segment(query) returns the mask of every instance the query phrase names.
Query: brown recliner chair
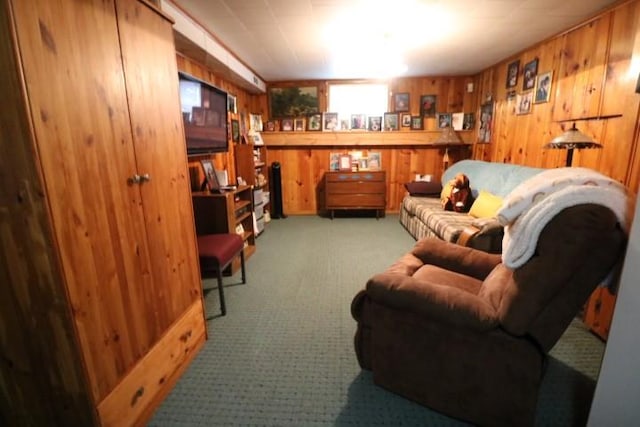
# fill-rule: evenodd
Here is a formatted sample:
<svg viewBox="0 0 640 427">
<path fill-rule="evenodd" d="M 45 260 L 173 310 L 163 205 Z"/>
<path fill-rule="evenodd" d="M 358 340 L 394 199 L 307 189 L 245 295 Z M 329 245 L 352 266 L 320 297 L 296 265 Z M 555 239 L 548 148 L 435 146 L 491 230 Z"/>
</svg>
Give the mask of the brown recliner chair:
<svg viewBox="0 0 640 427">
<path fill-rule="evenodd" d="M 501 263 L 501 257 L 432 238 L 425 238 L 384 272 L 372 277 L 352 301 L 352 313 L 357 322 L 355 348 L 360 367 L 371 370 L 376 384 L 450 416 L 484 426 L 505 426 L 530 425 L 534 423 L 538 391 L 544 371 L 546 355 L 569 325 L 591 293 L 622 257 L 626 239 L 612 211 L 602 205 L 584 204 L 565 209 L 553 218 L 541 232 L 534 255 L 521 267 L 511 270 Z"/>
</svg>

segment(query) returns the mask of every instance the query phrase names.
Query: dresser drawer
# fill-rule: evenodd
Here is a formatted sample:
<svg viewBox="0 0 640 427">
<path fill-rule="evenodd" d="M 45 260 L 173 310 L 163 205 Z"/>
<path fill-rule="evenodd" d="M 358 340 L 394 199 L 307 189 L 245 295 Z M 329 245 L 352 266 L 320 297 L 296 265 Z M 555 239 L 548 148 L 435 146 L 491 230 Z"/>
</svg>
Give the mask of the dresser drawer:
<svg viewBox="0 0 640 427">
<path fill-rule="evenodd" d="M 327 196 L 326 204 L 328 209 L 351 209 L 360 208 L 383 209 L 385 208 L 385 194 L 368 194 L 360 193 L 358 194 L 332 194 Z"/>
<path fill-rule="evenodd" d="M 327 183 L 338 182 L 371 182 L 371 181 L 384 183 L 385 179 L 385 171 L 363 171 L 361 172 L 330 172 L 325 175 L 325 179 Z"/>
<path fill-rule="evenodd" d="M 328 182 L 326 188 L 327 194 L 338 194 L 336 193 L 345 194 L 370 193 L 385 193 L 385 182 L 354 182 L 348 181 L 346 182 Z"/>
</svg>

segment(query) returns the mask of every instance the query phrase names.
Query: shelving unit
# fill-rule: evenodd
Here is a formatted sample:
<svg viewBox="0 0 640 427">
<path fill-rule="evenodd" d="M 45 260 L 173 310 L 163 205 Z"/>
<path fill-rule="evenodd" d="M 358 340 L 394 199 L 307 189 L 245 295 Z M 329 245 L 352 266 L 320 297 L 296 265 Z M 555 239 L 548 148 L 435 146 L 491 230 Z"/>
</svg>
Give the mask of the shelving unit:
<svg viewBox="0 0 640 427">
<path fill-rule="evenodd" d="M 253 225 L 253 196 L 252 185 L 239 186 L 237 190 L 216 194 L 200 192 L 192 194 L 196 231 L 197 235 L 221 233 L 236 233 L 241 235 L 245 243 L 245 259 L 249 259 L 256 249 Z M 238 257 L 225 272 L 225 274 L 234 274 L 240 267 L 240 261 Z"/>
<path fill-rule="evenodd" d="M 268 174 L 266 159 L 266 150 L 264 145 L 244 144 L 239 144 L 235 146 L 235 154 L 237 175 L 245 179 L 247 183 L 252 185 L 253 191 L 254 212 L 256 217 L 257 231 L 258 236 L 264 230 L 265 218 L 264 213 L 270 211 L 269 189 Z"/>
</svg>

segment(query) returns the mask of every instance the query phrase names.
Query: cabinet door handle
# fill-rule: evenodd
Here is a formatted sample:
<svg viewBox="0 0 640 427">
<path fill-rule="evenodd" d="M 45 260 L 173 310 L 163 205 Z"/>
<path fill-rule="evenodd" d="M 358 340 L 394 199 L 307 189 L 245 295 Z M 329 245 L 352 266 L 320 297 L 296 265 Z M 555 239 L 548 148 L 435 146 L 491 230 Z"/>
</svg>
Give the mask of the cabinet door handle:
<svg viewBox="0 0 640 427">
<path fill-rule="evenodd" d="M 136 174 L 133 175 L 133 176 L 127 179 L 128 184 L 132 185 L 133 184 L 139 184 L 141 181 L 141 176 Z"/>
<path fill-rule="evenodd" d="M 140 184 L 144 182 L 147 182 L 151 180 L 151 177 L 149 173 L 141 175 L 135 174 L 132 177 L 128 178 L 127 182 L 131 185 L 136 184 Z"/>
</svg>

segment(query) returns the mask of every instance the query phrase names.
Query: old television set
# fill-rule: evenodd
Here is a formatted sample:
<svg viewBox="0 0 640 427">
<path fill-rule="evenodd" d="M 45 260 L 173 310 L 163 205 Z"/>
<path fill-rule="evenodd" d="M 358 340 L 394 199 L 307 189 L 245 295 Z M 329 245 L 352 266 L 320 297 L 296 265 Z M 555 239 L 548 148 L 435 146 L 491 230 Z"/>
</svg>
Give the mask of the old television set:
<svg viewBox="0 0 640 427">
<path fill-rule="evenodd" d="M 196 155 L 228 151 L 227 110 L 227 93 L 205 82 L 187 74 L 179 72 L 179 87 L 180 101 L 185 133 L 187 150 L 187 155 Z"/>
</svg>

